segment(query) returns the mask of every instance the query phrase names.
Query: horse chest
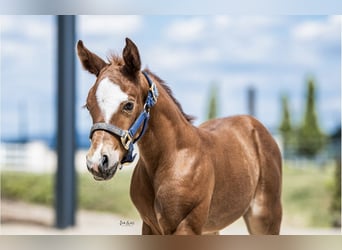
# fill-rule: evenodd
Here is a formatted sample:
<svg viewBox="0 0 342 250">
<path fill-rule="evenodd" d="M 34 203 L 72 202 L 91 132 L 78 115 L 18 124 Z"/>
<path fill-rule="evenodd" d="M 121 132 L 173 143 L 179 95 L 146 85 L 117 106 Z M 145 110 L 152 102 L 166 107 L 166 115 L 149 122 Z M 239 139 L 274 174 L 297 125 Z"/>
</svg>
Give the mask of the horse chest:
<svg viewBox="0 0 342 250">
<path fill-rule="evenodd" d="M 195 172 L 194 170 L 195 166 L 191 164 L 191 160 L 184 157 L 181 159 L 175 160 L 173 168 L 155 173 L 152 182 L 145 168 L 138 166 L 133 174 L 131 186 L 131 194 L 133 202 L 140 214 L 144 222 L 159 233 L 168 234 L 176 229 L 180 222 L 186 218 L 191 212 L 195 208 L 199 205 L 199 201 L 205 200 L 205 204 L 201 205 L 199 209 L 207 210 L 210 202 L 210 195 L 213 189 L 213 172 L 208 170 L 207 165 L 200 166 Z M 164 178 L 166 174 L 168 178 Z"/>
</svg>

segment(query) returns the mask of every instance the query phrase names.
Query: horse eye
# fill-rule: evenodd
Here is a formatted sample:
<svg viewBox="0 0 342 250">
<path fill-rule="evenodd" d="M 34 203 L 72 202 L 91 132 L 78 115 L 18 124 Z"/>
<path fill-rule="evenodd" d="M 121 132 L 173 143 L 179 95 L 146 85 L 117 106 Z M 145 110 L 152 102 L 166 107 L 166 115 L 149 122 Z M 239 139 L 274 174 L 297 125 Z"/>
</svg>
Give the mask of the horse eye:
<svg viewBox="0 0 342 250">
<path fill-rule="evenodd" d="M 134 103 L 132 102 L 129 102 L 125 103 L 125 104 L 123 108 L 124 111 L 132 111 L 134 107 Z"/>
</svg>

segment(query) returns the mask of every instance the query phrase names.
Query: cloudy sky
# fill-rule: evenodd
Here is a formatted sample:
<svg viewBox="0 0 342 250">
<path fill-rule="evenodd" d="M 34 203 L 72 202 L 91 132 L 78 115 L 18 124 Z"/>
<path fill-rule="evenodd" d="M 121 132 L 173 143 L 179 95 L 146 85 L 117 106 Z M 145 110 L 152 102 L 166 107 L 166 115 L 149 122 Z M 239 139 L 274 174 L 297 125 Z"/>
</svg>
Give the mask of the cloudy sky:
<svg viewBox="0 0 342 250">
<path fill-rule="evenodd" d="M 125 37 L 130 37 L 139 48 L 143 65 L 148 67 L 168 83 L 185 111 L 197 117 L 195 124 L 201 123 L 205 119 L 210 86 L 214 81 L 219 87 L 219 116 L 247 113 L 246 92 L 248 87 L 253 86 L 256 90 L 256 116 L 273 131 L 278 127 L 281 116 L 280 96 L 284 94 L 288 95 L 293 122 L 299 124 L 304 111 L 306 83 L 308 77 L 314 77 L 317 87 L 317 106 L 319 122 L 324 131 L 331 133 L 341 122 L 341 16 L 247 16 L 237 15 L 219 16 L 215 15 L 195 16 L 156 16 L 78 16 L 77 21 L 77 39 L 82 39 L 88 48 L 104 58 L 112 51 L 122 53 Z M 56 18 L 52 16 L 0 16 L 1 52 L 1 132 L 3 137 L 20 136 L 26 133 L 33 135 L 55 133 L 56 98 Z M 92 122 L 86 110 L 82 109 L 88 91 L 95 79 L 77 64 L 77 93 L 76 106 L 78 131 L 87 134 Z"/>
</svg>

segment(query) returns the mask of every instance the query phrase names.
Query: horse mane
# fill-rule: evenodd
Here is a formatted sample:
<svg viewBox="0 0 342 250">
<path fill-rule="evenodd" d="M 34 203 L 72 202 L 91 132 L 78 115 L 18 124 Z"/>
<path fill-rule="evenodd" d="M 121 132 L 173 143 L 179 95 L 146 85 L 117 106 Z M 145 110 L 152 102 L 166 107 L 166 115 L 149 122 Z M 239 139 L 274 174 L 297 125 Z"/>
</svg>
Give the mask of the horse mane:
<svg viewBox="0 0 342 250">
<path fill-rule="evenodd" d="M 176 105 L 180 111 L 181 113 L 188 122 L 193 123 L 193 122 L 195 119 L 195 117 L 191 115 L 189 115 L 184 112 L 182 107 L 178 100 L 173 96 L 173 93 L 170 87 L 159 77 L 153 73 L 148 69 L 143 70 L 146 72 L 158 81 L 163 88 L 167 93 L 172 100 Z"/>
<path fill-rule="evenodd" d="M 195 117 L 191 115 L 185 114 L 182 107 L 178 101 L 173 95 L 171 88 L 159 77 L 153 73 L 148 69 L 143 70 L 145 71 L 159 82 L 160 84 L 167 93 L 172 100 L 176 105 L 186 120 L 192 124 L 195 119 Z M 122 58 L 116 54 L 115 53 L 111 53 L 110 57 L 107 58 L 110 63 L 110 64 L 114 64 L 119 66 L 123 66 L 124 64 L 124 62 Z"/>
</svg>

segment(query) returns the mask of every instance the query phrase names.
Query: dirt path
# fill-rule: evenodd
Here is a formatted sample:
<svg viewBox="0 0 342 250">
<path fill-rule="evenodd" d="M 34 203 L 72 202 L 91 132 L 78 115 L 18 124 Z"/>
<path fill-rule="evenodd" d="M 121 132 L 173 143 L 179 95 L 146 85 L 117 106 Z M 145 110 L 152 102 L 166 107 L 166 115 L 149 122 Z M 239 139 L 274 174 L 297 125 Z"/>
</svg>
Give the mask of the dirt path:
<svg viewBox="0 0 342 250">
<path fill-rule="evenodd" d="M 30 204 L 16 201 L 1 200 L 1 217 L 0 234 L 7 235 L 95 235 L 140 235 L 141 231 L 141 220 L 137 218 L 127 218 L 112 214 L 86 211 L 82 210 L 77 212 L 76 219 L 76 226 L 61 230 L 54 227 L 54 212 L 52 208 L 44 206 Z M 342 231 L 335 229 L 299 228 L 293 228 L 283 224 L 281 234 L 290 235 L 339 235 Z M 245 226 L 243 220 L 239 220 L 220 232 L 224 235 L 244 235 L 248 234 Z"/>
</svg>

